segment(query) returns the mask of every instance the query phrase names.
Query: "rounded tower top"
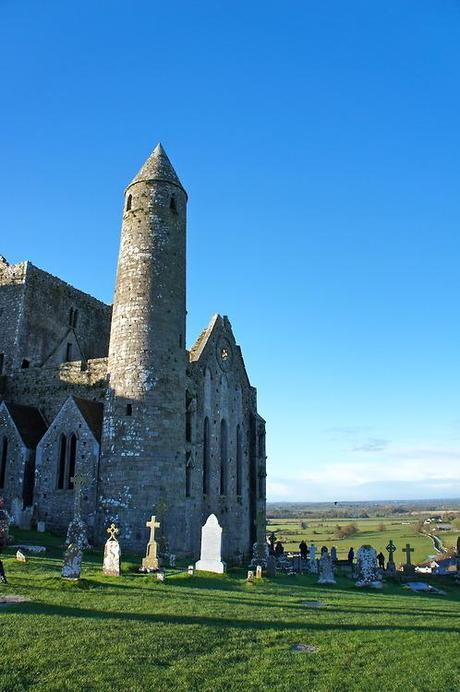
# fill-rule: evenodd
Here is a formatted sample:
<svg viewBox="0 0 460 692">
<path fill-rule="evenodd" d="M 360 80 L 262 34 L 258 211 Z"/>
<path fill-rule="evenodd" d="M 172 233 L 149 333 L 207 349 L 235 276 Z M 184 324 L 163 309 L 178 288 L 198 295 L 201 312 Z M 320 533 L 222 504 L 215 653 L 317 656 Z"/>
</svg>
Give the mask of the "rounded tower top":
<svg viewBox="0 0 460 692">
<path fill-rule="evenodd" d="M 185 190 L 176 173 L 161 143 L 158 143 L 152 153 L 145 162 L 133 180 L 128 184 L 127 189 L 135 183 L 156 181 L 172 184 L 180 188 L 186 194 Z"/>
</svg>

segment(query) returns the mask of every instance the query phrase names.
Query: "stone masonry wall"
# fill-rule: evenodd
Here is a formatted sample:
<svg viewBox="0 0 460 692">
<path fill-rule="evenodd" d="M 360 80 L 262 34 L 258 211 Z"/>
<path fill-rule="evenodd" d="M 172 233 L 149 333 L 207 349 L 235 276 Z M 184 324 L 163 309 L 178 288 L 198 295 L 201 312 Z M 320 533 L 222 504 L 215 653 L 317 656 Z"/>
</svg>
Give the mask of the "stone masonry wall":
<svg viewBox="0 0 460 692">
<path fill-rule="evenodd" d="M 99 402 L 104 402 L 106 390 L 107 359 L 103 358 L 80 362 L 73 362 L 46 368 L 32 368 L 17 371 L 11 376 L 6 378 L 3 398 L 7 401 L 39 408 L 48 423 L 52 421 L 58 413 L 68 396 L 72 394 L 79 397 Z"/>
<path fill-rule="evenodd" d="M 20 326 L 24 308 L 25 281 L 26 263 L 10 266 L 0 257 L 0 360 L 2 364 L 2 371 L 0 375 L 10 373 L 13 367 L 14 356 L 17 351 L 17 344 L 19 337 Z"/>
</svg>

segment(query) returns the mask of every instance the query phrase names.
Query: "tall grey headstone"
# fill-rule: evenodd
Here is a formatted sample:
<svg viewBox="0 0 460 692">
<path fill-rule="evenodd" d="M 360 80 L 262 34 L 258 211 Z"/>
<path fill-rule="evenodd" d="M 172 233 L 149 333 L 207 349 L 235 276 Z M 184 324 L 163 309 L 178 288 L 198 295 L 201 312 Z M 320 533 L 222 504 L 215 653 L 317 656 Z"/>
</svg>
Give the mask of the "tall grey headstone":
<svg viewBox="0 0 460 692">
<path fill-rule="evenodd" d="M 226 570 L 226 565 L 221 558 L 222 529 L 215 515 L 211 514 L 202 528 L 201 545 L 201 550 L 200 559 L 195 566 L 197 571 L 207 571 L 217 573 L 224 573 Z"/>
<path fill-rule="evenodd" d="M 332 559 L 327 550 L 323 552 L 319 561 L 319 573 L 318 584 L 334 584 L 336 583 L 335 579 Z"/>
<path fill-rule="evenodd" d="M 80 578 L 83 553 L 77 544 L 72 543 L 67 548 L 64 555 L 64 561 L 62 571 L 62 577 L 68 579 L 78 579 Z"/>
<path fill-rule="evenodd" d="M 380 571 L 378 567 L 376 550 L 369 545 L 362 545 L 358 551 L 357 556 L 357 568 L 358 574 L 356 584 L 359 587 L 366 587 L 381 588 L 382 584 Z"/>
<path fill-rule="evenodd" d="M 308 571 L 313 574 L 316 574 L 318 570 L 316 558 L 316 545 L 312 543 L 311 544 L 309 550 L 309 552 Z"/>
</svg>

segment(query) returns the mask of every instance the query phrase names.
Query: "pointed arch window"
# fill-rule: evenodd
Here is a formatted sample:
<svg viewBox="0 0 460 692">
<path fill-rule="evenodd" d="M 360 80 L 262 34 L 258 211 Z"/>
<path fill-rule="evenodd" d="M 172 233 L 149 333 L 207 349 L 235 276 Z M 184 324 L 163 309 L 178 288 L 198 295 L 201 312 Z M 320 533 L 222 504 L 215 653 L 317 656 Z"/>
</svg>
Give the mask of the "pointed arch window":
<svg viewBox="0 0 460 692">
<path fill-rule="evenodd" d="M 186 466 L 185 470 L 186 476 L 186 497 L 190 497 L 191 495 L 191 475 L 192 471 L 191 454 L 192 453 L 188 452 L 186 454 Z"/>
<path fill-rule="evenodd" d="M 238 423 L 236 434 L 236 494 L 240 496 L 242 495 L 242 438 L 241 427 Z"/>
<path fill-rule="evenodd" d="M 75 434 L 72 434 L 70 441 L 69 462 L 68 473 L 67 480 L 68 478 L 67 487 L 69 489 L 74 489 L 74 484 L 73 480 L 75 475 L 76 462 L 77 446 L 77 438 Z"/>
<path fill-rule="evenodd" d="M 5 486 L 6 467 L 7 463 L 8 447 L 8 438 L 4 435 L 2 442 L 1 448 L 0 467 L 0 487 L 2 490 Z"/>
<path fill-rule="evenodd" d="M 225 419 L 222 419 L 221 423 L 220 436 L 220 496 L 226 495 L 227 487 L 227 471 L 228 449 L 228 443 L 227 424 Z"/>
<path fill-rule="evenodd" d="M 209 418 L 205 417 L 204 423 L 203 438 L 203 494 L 207 495 L 209 491 L 209 476 L 210 454 L 210 443 L 209 422 Z"/>
<path fill-rule="evenodd" d="M 126 211 L 130 211 L 132 207 L 132 194 L 129 194 L 127 198 L 126 205 Z"/>
<path fill-rule="evenodd" d="M 67 439 L 65 435 L 61 433 L 59 448 L 58 471 L 57 478 L 58 476 L 57 485 L 57 489 L 63 489 L 64 487 L 66 461 L 67 443 Z"/>
</svg>

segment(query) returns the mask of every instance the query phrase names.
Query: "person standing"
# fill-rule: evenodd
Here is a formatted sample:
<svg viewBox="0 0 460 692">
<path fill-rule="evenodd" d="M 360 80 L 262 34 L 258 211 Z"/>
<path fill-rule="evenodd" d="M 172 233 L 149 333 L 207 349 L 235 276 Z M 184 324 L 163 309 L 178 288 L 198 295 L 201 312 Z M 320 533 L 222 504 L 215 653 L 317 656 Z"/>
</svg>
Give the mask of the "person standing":
<svg viewBox="0 0 460 692">
<path fill-rule="evenodd" d="M 348 555 L 348 561 L 351 566 L 353 564 L 354 556 L 354 549 L 352 546 L 349 550 Z"/>
</svg>

